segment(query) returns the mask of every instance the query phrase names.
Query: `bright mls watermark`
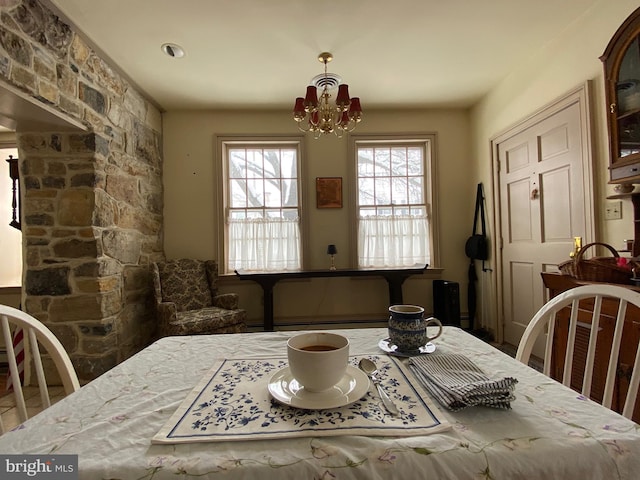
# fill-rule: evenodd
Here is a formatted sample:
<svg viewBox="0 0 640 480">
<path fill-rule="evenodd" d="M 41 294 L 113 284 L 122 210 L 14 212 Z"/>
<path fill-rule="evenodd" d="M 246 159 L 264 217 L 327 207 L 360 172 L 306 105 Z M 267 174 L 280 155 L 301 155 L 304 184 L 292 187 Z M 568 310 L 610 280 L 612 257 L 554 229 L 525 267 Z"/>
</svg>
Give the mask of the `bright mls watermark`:
<svg viewBox="0 0 640 480">
<path fill-rule="evenodd" d="M 0 455 L 0 479 L 7 480 L 41 479 L 56 480 L 78 480 L 78 455 Z"/>
</svg>

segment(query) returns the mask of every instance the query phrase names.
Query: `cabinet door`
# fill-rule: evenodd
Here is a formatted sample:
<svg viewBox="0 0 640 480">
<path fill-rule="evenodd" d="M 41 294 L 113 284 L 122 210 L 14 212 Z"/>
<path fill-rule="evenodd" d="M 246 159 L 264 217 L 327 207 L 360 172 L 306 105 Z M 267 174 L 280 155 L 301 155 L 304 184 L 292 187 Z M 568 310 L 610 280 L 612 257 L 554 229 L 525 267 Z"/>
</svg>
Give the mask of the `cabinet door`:
<svg viewBox="0 0 640 480">
<path fill-rule="evenodd" d="M 611 183 L 622 183 L 629 182 L 640 183 L 640 7 L 627 19 L 612 38 L 601 58 L 604 66 L 606 87 L 607 114 L 610 148 L 610 177 Z"/>
</svg>

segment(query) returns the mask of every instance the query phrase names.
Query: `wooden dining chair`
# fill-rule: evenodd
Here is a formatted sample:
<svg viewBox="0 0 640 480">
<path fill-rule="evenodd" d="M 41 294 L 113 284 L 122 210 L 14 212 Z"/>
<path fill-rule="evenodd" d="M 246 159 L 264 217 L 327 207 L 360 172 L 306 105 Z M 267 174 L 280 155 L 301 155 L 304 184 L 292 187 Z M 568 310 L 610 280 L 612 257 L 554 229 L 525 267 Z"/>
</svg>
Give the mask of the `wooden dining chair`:
<svg viewBox="0 0 640 480">
<path fill-rule="evenodd" d="M 615 390 L 616 396 L 624 396 L 620 388 L 622 375 L 627 387 L 626 396 L 620 414 L 631 419 L 634 413 L 640 377 L 640 365 L 639 344 L 637 324 L 625 320 L 628 307 L 640 307 L 640 294 L 626 287 L 607 284 L 594 284 L 576 287 L 561 293 L 548 301 L 534 316 L 526 328 L 518 346 L 516 359 L 528 365 L 536 339 L 546 332 L 547 336 L 544 347 L 543 374 L 552 376 L 567 386 L 574 388 L 581 383 L 580 393 L 601 402 L 603 406 L 611 409 Z M 624 346 L 625 361 L 621 362 L 621 344 Z M 577 373 L 582 373 L 582 379 L 572 378 Z M 558 340 L 566 336 L 566 343 Z M 564 335 L 558 334 L 562 328 Z M 600 390 L 594 397 L 596 389 Z M 622 364 L 629 362 L 624 368 Z"/>
<path fill-rule="evenodd" d="M 27 421 L 28 415 L 24 392 L 24 386 L 20 381 L 19 362 L 24 368 L 24 375 L 25 379 L 30 377 L 30 372 L 34 369 L 40 394 L 42 409 L 48 408 L 51 404 L 48 384 L 41 355 L 46 353 L 51 360 L 59 378 L 54 380 L 58 385 L 58 380 L 62 385 L 67 396 L 81 388 L 77 375 L 68 354 L 61 343 L 51 331 L 41 322 L 27 313 L 9 306 L 0 305 L 0 324 L 2 337 L 4 342 L 12 385 L 13 395 L 20 422 Z M 16 348 L 14 348 L 14 336 L 18 330 L 22 329 L 22 346 L 16 342 Z M 0 415 L 0 434 L 4 433 L 4 426 Z"/>
</svg>

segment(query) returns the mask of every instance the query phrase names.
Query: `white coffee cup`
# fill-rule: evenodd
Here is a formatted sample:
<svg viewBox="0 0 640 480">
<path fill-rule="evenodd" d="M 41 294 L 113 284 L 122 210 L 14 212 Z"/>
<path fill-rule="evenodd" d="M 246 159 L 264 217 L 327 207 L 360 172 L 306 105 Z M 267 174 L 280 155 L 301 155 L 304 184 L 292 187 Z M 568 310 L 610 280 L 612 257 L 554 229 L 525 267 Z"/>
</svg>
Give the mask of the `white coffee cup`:
<svg viewBox="0 0 640 480">
<path fill-rule="evenodd" d="M 290 371 L 294 379 L 308 391 L 313 392 L 318 392 L 330 389 L 338 383 L 345 375 L 349 357 L 349 340 L 342 335 L 325 332 L 307 332 L 291 337 L 287 343 L 287 353 Z"/>
</svg>

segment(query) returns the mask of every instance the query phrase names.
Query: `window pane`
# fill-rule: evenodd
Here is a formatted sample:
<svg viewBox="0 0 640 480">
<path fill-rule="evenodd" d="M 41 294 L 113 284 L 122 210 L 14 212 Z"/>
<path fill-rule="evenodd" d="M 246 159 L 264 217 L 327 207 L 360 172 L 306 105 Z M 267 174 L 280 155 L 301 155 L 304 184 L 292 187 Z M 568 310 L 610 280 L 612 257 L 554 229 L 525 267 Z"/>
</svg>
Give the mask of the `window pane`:
<svg viewBox="0 0 640 480">
<path fill-rule="evenodd" d="M 255 207 L 264 206 L 264 187 L 262 179 L 256 180 L 248 180 L 247 184 L 248 206 Z"/>
<path fill-rule="evenodd" d="M 387 205 L 391 203 L 391 189 L 390 178 L 375 178 L 375 203 L 378 205 Z"/>
<path fill-rule="evenodd" d="M 375 215 L 376 213 L 376 208 L 362 208 L 358 211 L 360 211 L 360 216 L 368 216 Z"/>
<path fill-rule="evenodd" d="M 392 174 L 395 176 L 407 176 L 407 151 L 405 147 L 396 147 L 391 149 Z"/>
<path fill-rule="evenodd" d="M 358 177 L 369 177 L 374 175 L 373 156 L 373 148 L 359 148 L 358 151 Z"/>
<path fill-rule="evenodd" d="M 389 176 L 391 173 L 391 169 L 390 150 L 385 148 L 386 149 L 375 148 L 375 159 L 374 174 L 377 176 Z"/>
<path fill-rule="evenodd" d="M 264 211 L 262 210 L 247 210 L 246 213 L 246 218 L 257 219 L 259 219 L 264 217 Z"/>
<path fill-rule="evenodd" d="M 407 179 L 404 177 L 394 177 L 392 180 L 393 189 L 392 187 L 392 204 L 407 204 L 408 202 L 407 183 Z"/>
<path fill-rule="evenodd" d="M 409 180 L 409 204 L 420 204 L 424 203 L 423 177 L 411 177 Z"/>
<path fill-rule="evenodd" d="M 233 208 L 243 208 L 247 206 L 246 185 L 246 181 L 240 179 L 231 181 L 230 186 L 230 206 Z"/>
<path fill-rule="evenodd" d="M 265 178 L 278 178 L 281 176 L 280 165 L 280 149 L 264 149 L 264 174 Z"/>
<path fill-rule="evenodd" d="M 408 159 L 408 175 L 423 175 L 423 163 L 424 165 L 423 156 L 423 149 L 420 147 L 409 147 L 407 161 Z"/>
<path fill-rule="evenodd" d="M 283 179 L 282 182 L 283 187 L 282 192 L 282 205 L 288 207 L 298 206 L 298 194 L 297 183 L 295 179 Z"/>
<path fill-rule="evenodd" d="M 235 220 L 239 219 L 243 219 L 246 218 L 247 215 L 245 210 L 233 210 L 231 211 L 230 212 L 230 218 Z"/>
<path fill-rule="evenodd" d="M 375 205 L 374 190 L 374 178 L 361 178 L 359 181 L 359 205 Z"/>
<path fill-rule="evenodd" d="M 246 178 L 247 173 L 246 168 L 246 161 L 245 150 L 233 150 L 229 152 L 230 157 L 229 166 L 230 164 L 229 173 L 230 178 Z"/>
<path fill-rule="evenodd" d="M 284 178 L 293 179 L 297 179 L 297 172 L 296 151 L 292 149 L 286 149 L 281 151 L 281 157 L 280 161 L 281 167 L 281 176 Z"/>
<path fill-rule="evenodd" d="M 283 217 L 284 218 L 290 220 L 296 220 L 299 218 L 298 215 L 298 210 L 296 209 L 286 209 L 282 211 Z"/>
<path fill-rule="evenodd" d="M 249 149 L 247 151 L 247 178 L 263 178 L 264 171 L 263 166 L 263 160 L 261 150 Z"/>
<path fill-rule="evenodd" d="M 265 182 L 265 193 L 264 191 L 265 199 L 265 207 L 281 207 L 281 195 L 280 180 L 274 180 L 272 181 Z"/>
</svg>

